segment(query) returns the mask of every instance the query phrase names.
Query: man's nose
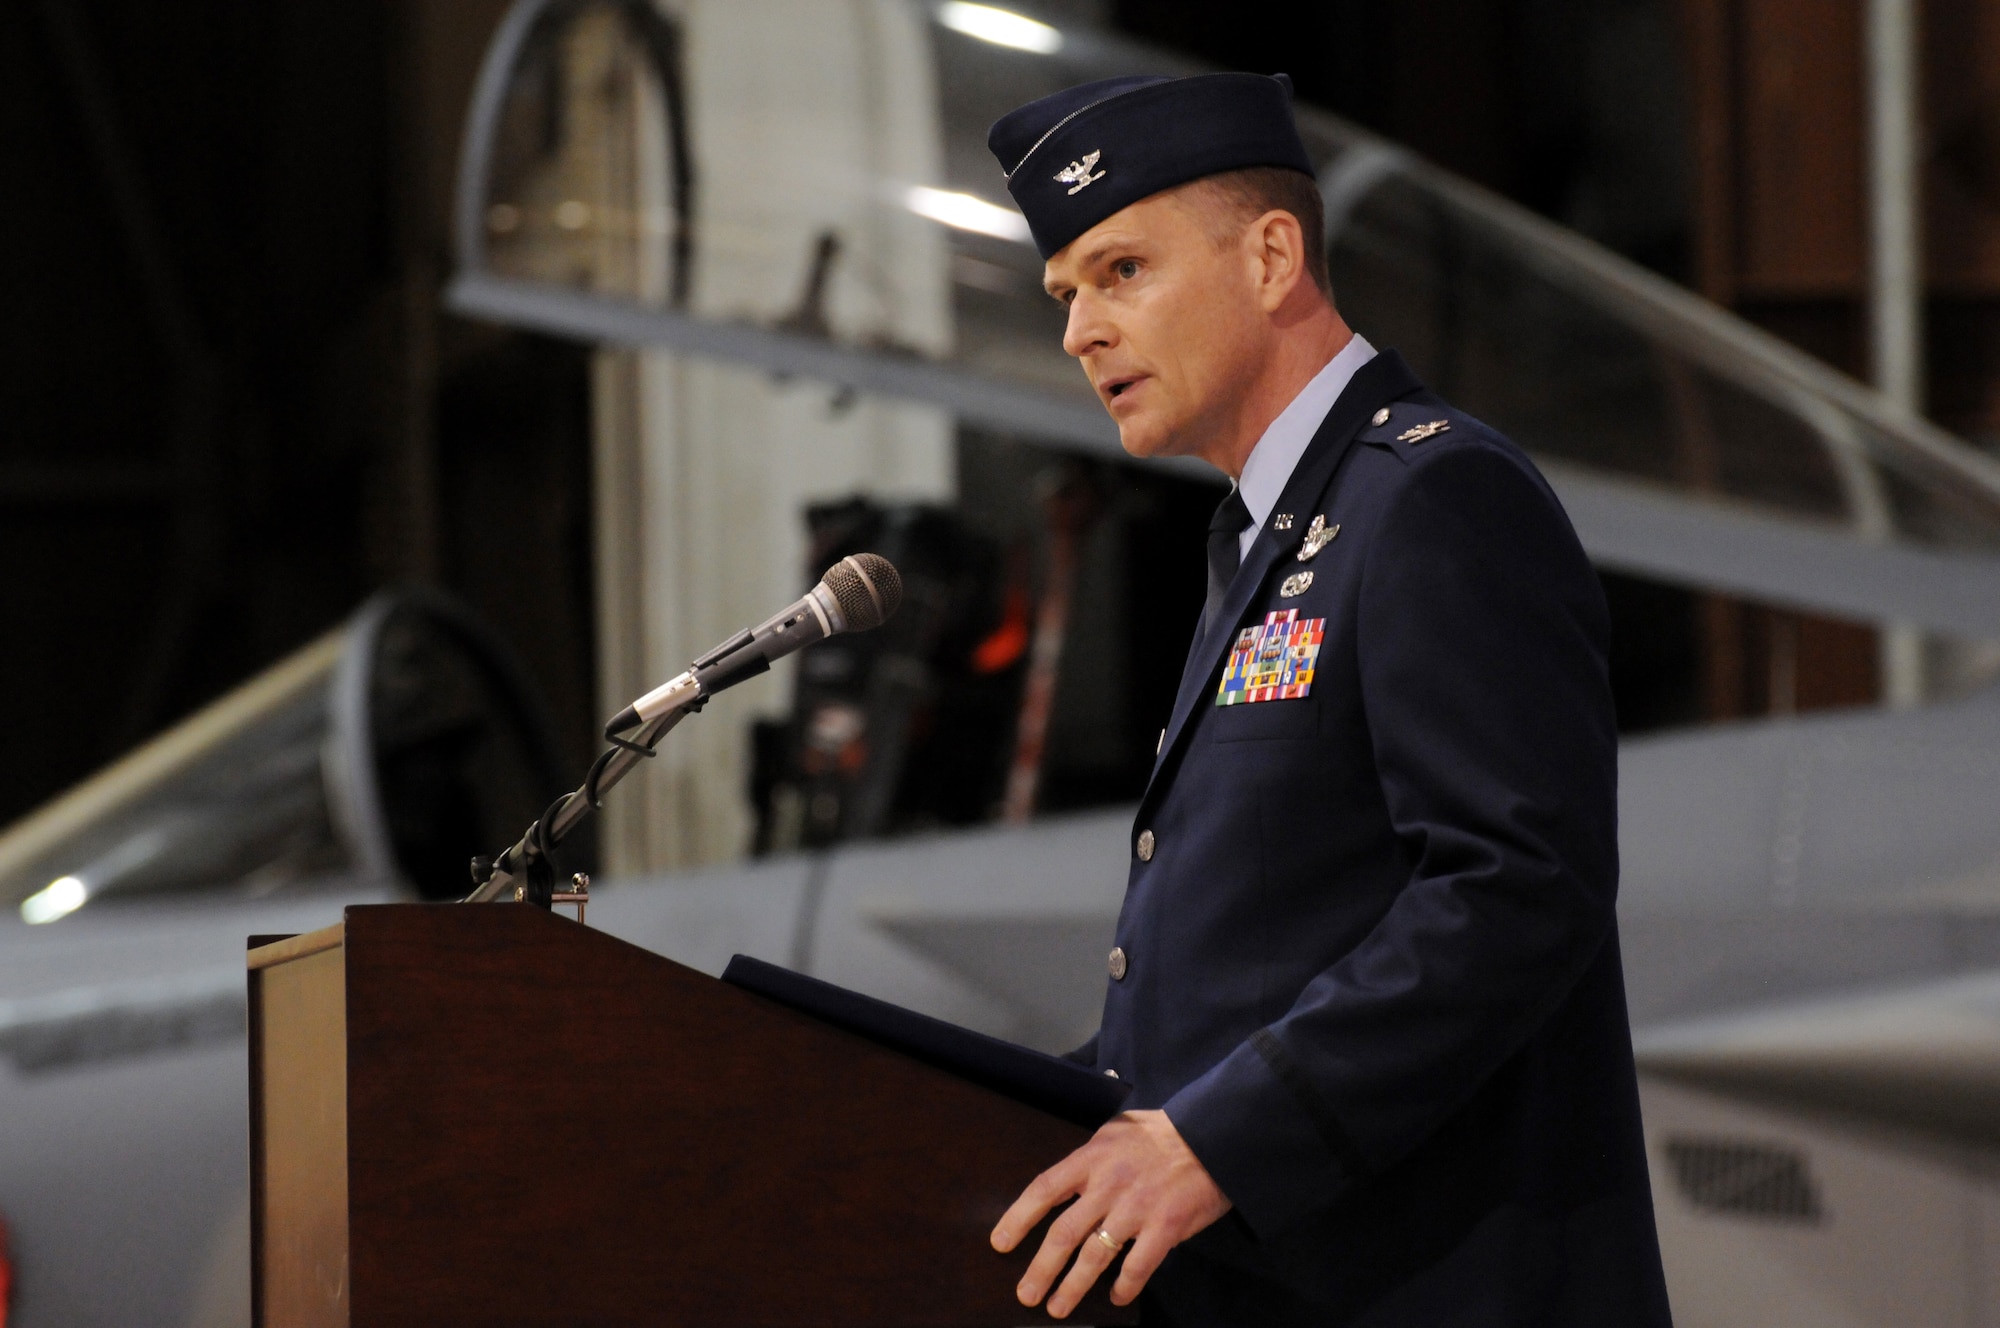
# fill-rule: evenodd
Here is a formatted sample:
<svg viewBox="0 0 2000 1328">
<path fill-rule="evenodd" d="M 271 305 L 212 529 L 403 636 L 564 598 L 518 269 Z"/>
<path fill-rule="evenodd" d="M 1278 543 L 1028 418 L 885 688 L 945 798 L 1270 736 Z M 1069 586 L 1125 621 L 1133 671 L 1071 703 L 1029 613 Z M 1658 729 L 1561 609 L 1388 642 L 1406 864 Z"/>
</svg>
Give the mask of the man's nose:
<svg viewBox="0 0 2000 1328">
<path fill-rule="evenodd" d="M 1094 351 L 1105 349 L 1116 343 L 1116 332 L 1104 315 L 1103 304 L 1086 291 L 1079 291 L 1069 303 L 1063 349 L 1072 356 L 1080 358 Z"/>
</svg>

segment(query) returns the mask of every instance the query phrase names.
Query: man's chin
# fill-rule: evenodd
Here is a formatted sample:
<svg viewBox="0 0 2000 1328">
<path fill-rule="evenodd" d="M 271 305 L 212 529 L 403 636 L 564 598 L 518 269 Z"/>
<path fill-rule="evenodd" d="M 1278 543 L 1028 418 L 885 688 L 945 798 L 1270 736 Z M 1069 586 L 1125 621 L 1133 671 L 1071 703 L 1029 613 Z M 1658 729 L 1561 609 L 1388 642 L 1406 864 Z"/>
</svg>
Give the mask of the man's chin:
<svg viewBox="0 0 2000 1328">
<path fill-rule="evenodd" d="M 1177 455 L 1172 432 L 1141 418 L 1117 420 L 1122 448 L 1131 456 L 1142 460 Z"/>
</svg>

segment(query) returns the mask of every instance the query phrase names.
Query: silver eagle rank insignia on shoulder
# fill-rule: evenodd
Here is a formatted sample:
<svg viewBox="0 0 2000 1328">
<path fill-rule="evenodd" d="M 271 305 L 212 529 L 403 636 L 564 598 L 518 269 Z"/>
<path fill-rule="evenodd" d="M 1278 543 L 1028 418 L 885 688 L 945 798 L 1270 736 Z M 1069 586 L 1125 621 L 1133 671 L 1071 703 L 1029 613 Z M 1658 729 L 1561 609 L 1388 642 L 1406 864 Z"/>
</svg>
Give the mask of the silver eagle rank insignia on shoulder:
<svg viewBox="0 0 2000 1328">
<path fill-rule="evenodd" d="M 1416 443 L 1445 432 L 1449 432 L 1451 427 L 1447 420 L 1434 420 L 1410 428 L 1397 436 L 1397 441 L 1408 443 Z"/>
</svg>

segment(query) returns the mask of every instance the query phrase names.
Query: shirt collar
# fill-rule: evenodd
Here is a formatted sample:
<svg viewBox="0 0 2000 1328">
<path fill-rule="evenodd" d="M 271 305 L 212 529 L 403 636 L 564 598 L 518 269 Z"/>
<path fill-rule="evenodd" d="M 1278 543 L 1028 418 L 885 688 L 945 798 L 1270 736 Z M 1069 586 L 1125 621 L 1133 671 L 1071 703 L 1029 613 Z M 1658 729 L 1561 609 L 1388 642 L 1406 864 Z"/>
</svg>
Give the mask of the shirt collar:
<svg viewBox="0 0 2000 1328">
<path fill-rule="evenodd" d="M 1267 428 L 1247 458 L 1237 486 L 1252 520 L 1240 537 L 1240 555 L 1246 558 L 1252 543 L 1265 524 L 1304 452 L 1355 373 L 1376 356 L 1376 350 L 1358 332 L 1307 384 Z"/>
</svg>

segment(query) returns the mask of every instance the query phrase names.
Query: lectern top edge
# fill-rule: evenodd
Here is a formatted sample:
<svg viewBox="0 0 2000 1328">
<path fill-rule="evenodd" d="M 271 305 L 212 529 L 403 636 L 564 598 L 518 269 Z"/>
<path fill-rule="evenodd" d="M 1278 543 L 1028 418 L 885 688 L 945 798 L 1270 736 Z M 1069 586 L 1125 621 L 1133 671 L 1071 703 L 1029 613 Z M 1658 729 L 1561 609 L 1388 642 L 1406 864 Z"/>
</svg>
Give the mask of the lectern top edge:
<svg viewBox="0 0 2000 1328">
<path fill-rule="evenodd" d="M 344 943 L 345 921 L 321 929 L 255 948 L 247 952 L 247 966 L 249 970 L 258 970 L 338 947 Z"/>
</svg>

